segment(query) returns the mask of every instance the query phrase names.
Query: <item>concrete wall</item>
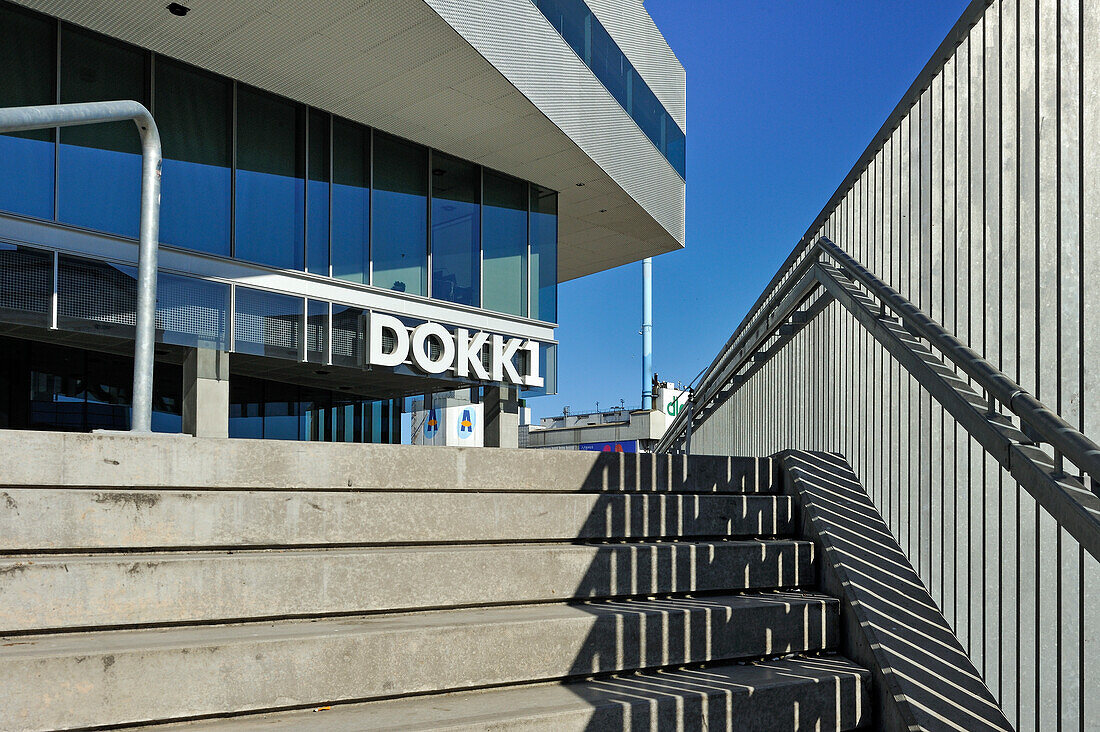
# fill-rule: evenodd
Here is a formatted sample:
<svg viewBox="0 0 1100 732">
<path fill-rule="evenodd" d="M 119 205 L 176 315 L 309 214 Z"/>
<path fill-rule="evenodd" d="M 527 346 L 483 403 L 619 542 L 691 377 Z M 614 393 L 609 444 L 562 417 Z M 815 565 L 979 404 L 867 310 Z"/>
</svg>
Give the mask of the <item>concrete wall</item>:
<svg viewBox="0 0 1100 732">
<path fill-rule="evenodd" d="M 979 0 L 972 4 L 768 289 L 771 293 L 817 235 L 823 233 L 1093 439 L 1100 437 L 1100 71 L 1100 4 L 1091 0 Z M 845 453 L 968 653 L 1018 730 L 1100 728 L 1100 567 L 930 398 L 840 306 L 834 303 L 799 333 L 692 435 L 692 452 L 763 455 L 791 447 Z"/>
</svg>

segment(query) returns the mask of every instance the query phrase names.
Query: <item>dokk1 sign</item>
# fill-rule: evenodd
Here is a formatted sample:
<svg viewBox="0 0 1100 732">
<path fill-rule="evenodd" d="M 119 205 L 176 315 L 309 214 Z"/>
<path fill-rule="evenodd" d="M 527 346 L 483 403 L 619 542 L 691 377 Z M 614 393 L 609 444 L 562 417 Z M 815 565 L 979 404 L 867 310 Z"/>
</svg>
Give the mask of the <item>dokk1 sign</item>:
<svg viewBox="0 0 1100 732">
<path fill-rule="evenodd" d="M 540 373 L 540 344 L 536 341 L 481 332 L 471 334 L 467 329 L 456 328 L 453 333 L 440 323 L 426 322 L 413 327 L 408 326 L 397 317 L 375 312 L 370 315 L 370 339 L 369 360 L 372 365 L 394 367 L 409 363 L 423 373 L 433 375 L 449 372 L 461 379 L 470 378 L 536 388 L 544 386 L 544 380 Z M 515 357 L 519 352 L 526 352 L 525 371 L 521 374 L 516 366 Z M 392 336 L 393 348 L 385 351 L 385 334 Z M 489 368 L 484 365 L 483 354 L 486 348 L 490 349 Z M 434 354 L 430 344 L 434 341 L 438 347 Z"/>
</svg>

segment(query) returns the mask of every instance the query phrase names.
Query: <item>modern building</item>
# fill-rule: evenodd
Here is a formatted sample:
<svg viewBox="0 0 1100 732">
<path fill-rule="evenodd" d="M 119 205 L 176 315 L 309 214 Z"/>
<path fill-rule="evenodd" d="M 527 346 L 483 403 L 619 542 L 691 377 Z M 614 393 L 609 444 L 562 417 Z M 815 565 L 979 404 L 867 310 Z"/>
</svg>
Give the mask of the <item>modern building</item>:
<svg viewBox="0 0 1100 732">
<path fill-rule="evenodd" d="M 462 389 L 494 415 L 513 410 L 519 399 L 555 391 L 557 283 L 682 247 L 685 234 L 685 72 L 639 0 L 378 0 L 374 2 L 205 0 L 166 4 L 120 0 L 0 0 L 0 107 L 128 99 L 146 104 L 157 123 L 164 148 L 157 311 L 154 428 L 164 432 L 330 441 L 399 442 L 405 398 Z M 81 431 L 129 426 L 141 157 L 137 133 L 128 123 L 0 135 L 0 427 Z"/>
</svg>

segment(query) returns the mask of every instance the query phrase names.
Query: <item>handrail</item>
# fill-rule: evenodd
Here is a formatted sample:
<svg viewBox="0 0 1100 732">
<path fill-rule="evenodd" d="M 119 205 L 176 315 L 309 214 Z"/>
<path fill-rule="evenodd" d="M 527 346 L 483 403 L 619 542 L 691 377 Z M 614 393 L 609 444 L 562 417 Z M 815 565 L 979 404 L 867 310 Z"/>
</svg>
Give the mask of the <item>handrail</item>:
<svg viewBox="0 0 1100 732">
<path fill-rule="evenodd" d="M 151 114 L 145 106 L 135 101 L 107 101 L 39 106 L 16 107 L 0 109 L 0 133 L 123 121 L 132 121 L 137 125 L 142 147 L 142 173 L 136 315 L 131 431 L 135 433 L 151 433 L 155 329 L 156 288 L 162 153 L 159 132 Z"/>
<path fill-rule="evenodd" d="M 770 294 L 768 307 L 704 371 L 698 390 L 690 395 L 687 410 L 682 410 L 654 450 L 668 453 L 674 444 L 682 444 L 690 453 L 690 435 L 696 420 L 728 385 L 736 387 L 748 379 L 739 373 L 746 364 L 754 363 L 783 326 L 799 327 L 824 308 L 816 307 L 827 299 L 838 301 L 1006 470 L 1094 557 L 1100 558 L 1100 447 L 945 329 L 830 240 L 820 236 L 808 256 L 776 292 Z M 1067 460 L 1091 478 L 1091 490 L 1080 480 L 1064 471 L 1063 460 Z M 799 315 L 797 309 L 821 288 L 826 292 Z M 1054 448 L 1054 462 L 1034 445 L 1038 440 Z M 1001 403 L 1019 419 L 1020 430 L 997 408 Z M 822 254 L 837 264 L 821 261 Z M 971 378 L 973 385 L 955 371 Z"/>
<path fill-rule="evenodd" d="M 1100 447 L 1046 406 L 1017 383 L 959 340 L 830 240 L 822 235 L 816 245 L 840 264 L 843 269 L 902 319 L 915 334 L 925 339 L 985 390 L 990 400 L 990 411 L 994 411 L 993 400 L 1006 406 L 1045 443 L 1049 444 L 1092 478 L 1094 486 L 1100 485 Z"/>
</svg>

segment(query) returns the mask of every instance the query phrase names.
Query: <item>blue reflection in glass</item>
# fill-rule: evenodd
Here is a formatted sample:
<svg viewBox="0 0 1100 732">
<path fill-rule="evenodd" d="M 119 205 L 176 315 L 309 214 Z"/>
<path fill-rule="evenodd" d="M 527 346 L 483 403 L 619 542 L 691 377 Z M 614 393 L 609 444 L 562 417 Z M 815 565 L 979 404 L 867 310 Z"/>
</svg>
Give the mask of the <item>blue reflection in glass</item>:
<svg viewBox="0 0 1100 732">
<path fill-rule="evenodd" d="M 435 152 L 432 159 L 432 187 L 433 193 L 431 214 L 432 298 L 476 307 L 480 301 L 480 171 L 478 166 Z"/>
<path fill-rule="evenodd" d="M 305 188 L 303 139 L 304 109 L 290 101 L 256 90 L 240 87 L 238 91 L 235 247 L 234 255 L 239 258 L 289 269 L 304 269 L 304 248 Z"/>
<path fill-rule="evenodd" d="M 547 322 L 556 322 L 557 266 L 557 193 L 551 190 L 532 185 L 531 190 L 530 234 L 532 287 L 531 318 Z"/>
<path fill-rule="evenodd" d="M 428 154 L 426 148 L 377 132 L 374 136 L 374 179 L 371 254 L 373 265 L 373 284 L 378 287 L 420 295 L 427 295 L 427 174 Z"/>
<path fill-rule="evenodd" d="M 141 155 L 74 145 L 62 144 L 60 148 L 59 217 L 64 222 L 118 235 L 137 238 L 140 226 Z"/>
<path fill-rule="evenodd" d="M 528 194 L 525 182 L 485 170 L 484 175 L 483 246 L 483 308 L 523 316 L 527 315 L 527 222 Z"/>
<path fill-rule="evenodd" d="M 329 276 L 329 215 L 330 193 L 329 188 L 330 150 L 329 133 L 330 115 L 311 108 L 308 118 L 308 158 L 307 195 L 307 271 L 325 276 Z"/>
<path fill-rule="evenodd" d="M 369 259 L 370 171 L 370 132 L 368 128 L 337 118 L 333 124 L 333 179 L 332 242 L 333 276 L 360 283 L 370 283 Z"/>
<path fill-rule="evenodd" d="M 164 243 L 226 256 L 230 253 L 231 171 L 225 167 L 167 159 L 163 163 L 160 239 Z"/>
<path fill-rule="evenodd" d="M 685 159 L 683 153 L 684 134 L 602 25 L 583 0 L 533 0 L 538 9 L 631 117 L 682 178 L 686 178 Z"/>
<path fill-rule="evenodd" d="M 0 135 L 0 209 L 16 213 L 48 219 L 53 219 L 54 159 L 55 144 L 51 141 L 4 135 Z"/>
</svg>

